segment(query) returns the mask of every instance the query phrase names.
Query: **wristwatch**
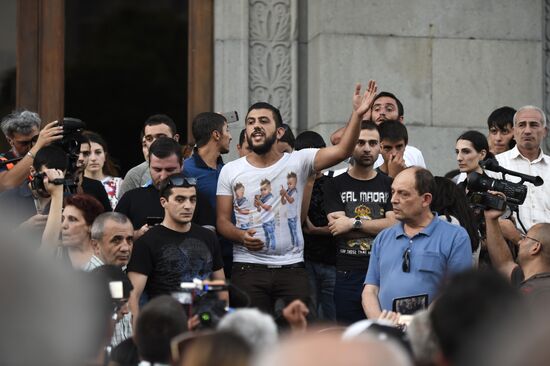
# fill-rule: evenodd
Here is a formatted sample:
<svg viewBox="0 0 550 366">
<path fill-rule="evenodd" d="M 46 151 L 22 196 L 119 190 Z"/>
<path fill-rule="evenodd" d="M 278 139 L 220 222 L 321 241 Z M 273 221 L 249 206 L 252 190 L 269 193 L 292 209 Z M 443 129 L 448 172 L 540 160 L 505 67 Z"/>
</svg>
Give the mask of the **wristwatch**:
<svg viewBox="0 0 550 366">
<path fill-rule="evenodd" d="M 358 216 L 356 216 L 352 225 L 352 229 L 355 230 L 360 230 L 362 227 L 362 221 L 360 217 Z"/>
</svg>

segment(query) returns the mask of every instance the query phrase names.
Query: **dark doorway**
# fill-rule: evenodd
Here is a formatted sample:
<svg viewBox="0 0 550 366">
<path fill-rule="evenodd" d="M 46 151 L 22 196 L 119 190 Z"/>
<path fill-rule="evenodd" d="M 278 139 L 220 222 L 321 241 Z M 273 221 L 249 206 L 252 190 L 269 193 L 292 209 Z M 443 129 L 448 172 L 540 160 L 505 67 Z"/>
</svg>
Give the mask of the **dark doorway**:
<svg viewBox="0 0 550 366">
<path fill-rule="evenodd" d="M 80 118 L 87 123 L 88 129 L 98 132 L 107 140 L 111 155 L 118 160 L 122 177 L 129 168 L 142 162 L 143 158 L 139 138 L 141 127 L 148 116 L 159 113 L 168 114 L 176 121 L 182 142 L 187 140 L 187 133 L 188 5 L 186 0 L 97 0 L 91 1 L 65 0 L 65 116 Z"/>
</svg>

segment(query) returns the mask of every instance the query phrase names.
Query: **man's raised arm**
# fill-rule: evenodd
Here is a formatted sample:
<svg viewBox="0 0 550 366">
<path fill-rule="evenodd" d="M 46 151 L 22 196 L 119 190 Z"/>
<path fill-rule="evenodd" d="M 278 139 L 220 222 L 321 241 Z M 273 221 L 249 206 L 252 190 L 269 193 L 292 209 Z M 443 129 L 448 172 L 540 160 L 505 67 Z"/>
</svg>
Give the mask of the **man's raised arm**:
<svg viewBox="0 0 550 366">
<path fill-rule="evenodd" d="M 370 80 L 367 89 L 363 95 L 361 93 L 361 84 L 356 84 L 355 91 L 352 99 L 353 109 L 352 114 L 339 144 L 334 146 L 327 147 L 319 150 L 315 157 L 314 168 L 317 171 L 331 167 L 347 158 L 351 155 L 356 144 L 359 136 L 361 126 L 361 118 L 371 106 L 373 100 L 376 94 L 377 86 L 375 81 Z"/>
<path fill-rule="evenodd" d="M 507 279 L 511 279 L 511 273 L 517 265 L 514 261 L 513 257 L 502 233 L 498 220 L 502 213 L 502 211 L 492 210 L 485 210 L 484 212 L 486 224 L 486 239 L 487 247 L 490 257 L 492 263 L 499 271 L 505 275 Z"/>
</svg>

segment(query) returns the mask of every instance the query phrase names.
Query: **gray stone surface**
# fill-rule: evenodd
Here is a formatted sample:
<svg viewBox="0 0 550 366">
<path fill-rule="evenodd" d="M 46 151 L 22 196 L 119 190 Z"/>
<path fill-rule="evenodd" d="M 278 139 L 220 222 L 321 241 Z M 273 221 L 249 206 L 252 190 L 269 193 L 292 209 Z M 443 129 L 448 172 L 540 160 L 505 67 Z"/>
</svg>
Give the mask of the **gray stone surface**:
<svg viewBox="0 0 550 366">
<path fill-rule="evenodd" d="M 214 7 L 214 16 L 215 20 L 214 29 L 214 36 L 216 40 L 223 39 L 248 39 L 248 30 L 249 4 L 248 0 L 215 0 Z"/>
<path fill-rule="evenodd" d="M 542 0 L 379 0 L 308 0 L 309 28 L 308 39 L 327 33 L 418 37 L 534 40 L 541 40 Z"/>
<path fill-rule="evenodd" d="M 308 82 L 308 117 L 310 126 L 319 123 L 334 123 L 347 120 L 351 111 L 351 99 L 356 81 L 365 85 L 372 77 L 378 81 L 379 89 L 395 93 L 404 103 L 406 121 L 431 121 L 431 48 L 432 40 L 419 38 L 410 38 L 396 37 L 388 38 L 346 35 L 321 35 L 309 43 L 310 51 L 308 57 L 309 67 Z"/>
<path fill-rule="evenodd" d="M 542 48 L 540 42 L 532 42 L 440 39 L 433 42 L 433 126 L 484 126 L 487 118 L 491 111 L 506 104 L 516 108 L 526 104 L 542 105 Z"/>
</svg>

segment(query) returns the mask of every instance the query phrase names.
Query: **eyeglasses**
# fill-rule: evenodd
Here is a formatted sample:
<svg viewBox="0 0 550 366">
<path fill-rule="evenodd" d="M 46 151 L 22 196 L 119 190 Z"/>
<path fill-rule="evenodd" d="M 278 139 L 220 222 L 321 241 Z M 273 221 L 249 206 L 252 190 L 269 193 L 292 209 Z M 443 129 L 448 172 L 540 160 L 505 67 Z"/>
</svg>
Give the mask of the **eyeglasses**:
<svg viewBox="0 0 550 366">
<path fill-rule="evenodd" d="M 32 146 L 36 143 L 39 137 L 38 133 L 37 135 L 33 136 L 30 140 L 11 140 L 16 144 L 17 144 L 21 146 L 27 146 L 31 145 Z"/>
<path fill-rule="evenodd" d="M 402 268 L 403 272 L 409 273 L 410 271 L 410 254 L 411 250 L 412 249 L 408 248 L 404 251 L 403 256 Z"/>
<path fill-rule="evenodd" d="M 169 186 L 175 187 L 188 186 L 196 186 L 197 182 L 196 178 L 190 177 L 185 177 L 181 175 L 177 174 L 178 175 L 174 175 L 167 178 L 165 183 L 167 188 Z"/>
<path fill-rule="evenodd" d="M 521 241 L 522 240 L 528 239 L 537 243 L 541 245 L 542 245 L 542 242 L 538 240 L 523 234 L 520 234 Z"/>
</svg>

